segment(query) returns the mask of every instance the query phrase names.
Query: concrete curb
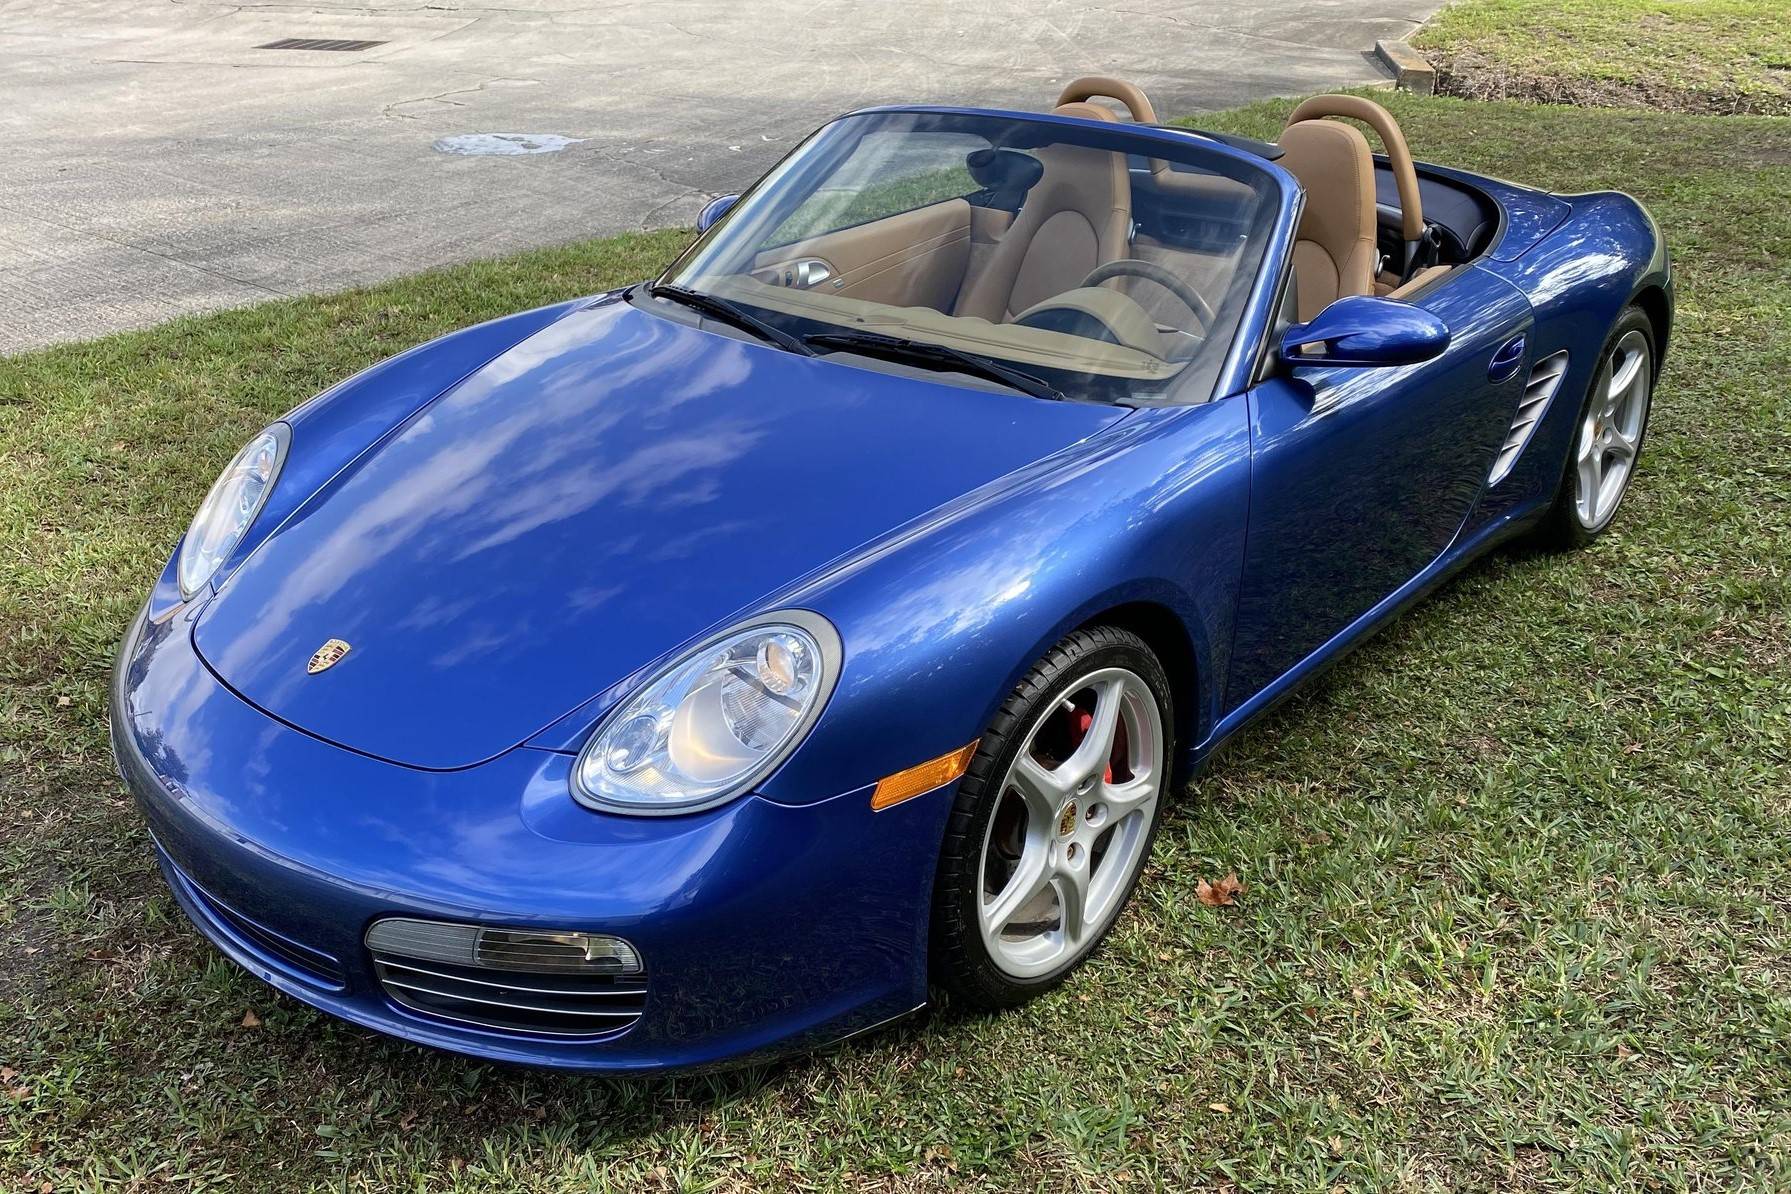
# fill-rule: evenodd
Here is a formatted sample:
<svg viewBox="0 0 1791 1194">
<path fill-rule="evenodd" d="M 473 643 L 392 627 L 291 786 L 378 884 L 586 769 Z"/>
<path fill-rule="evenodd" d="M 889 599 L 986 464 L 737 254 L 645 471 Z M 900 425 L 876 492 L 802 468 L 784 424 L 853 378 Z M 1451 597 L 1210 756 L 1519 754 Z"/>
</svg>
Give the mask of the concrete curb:
<svg viewBox="0 0 1791 1194">
<path fill-rule="evenodd" d="M 1424 95 L 1434 94 L 1436 81 L 1436 69 L 1404 40 L 1378 40 L 1375 45 L 1375 57 L 1393 73 L 1395 86 L 1401 89 Z"/>
</svg>

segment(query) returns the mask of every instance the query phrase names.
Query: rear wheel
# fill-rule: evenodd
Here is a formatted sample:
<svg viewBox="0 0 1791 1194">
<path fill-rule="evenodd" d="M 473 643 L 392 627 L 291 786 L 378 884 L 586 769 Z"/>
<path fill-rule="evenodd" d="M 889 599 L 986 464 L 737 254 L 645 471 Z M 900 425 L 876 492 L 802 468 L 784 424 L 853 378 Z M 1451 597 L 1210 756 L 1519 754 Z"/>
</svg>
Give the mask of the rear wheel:
<svg viewBox="0 0 1791 1194">
<path fill-rule="evenodd" d="M 941 857 L 934 898 L 932 980 L 956 1002 L 985 1010 L 1014 1006 L 1056 985 L 1095 949 L 1123 908 L 1148 858 L 1172 756 L 1170 688 L 1162 666 L 1141 639 L 1117 628 L 1099 627 L 1071 634 L 1036 665 L 998 712 L 958 790 Z"/>
<path fill-rule="evenodd" d="M 1537 531 L 1537 540 L 1545 547 L 1561 550 L 1585 546 L 1609 528 L 1633 477 L 1650 414 L 1655 355 L 1651 322 L 1639 307 L 1626 308 L 1603 349 L 1598 369 L 1581 407 L 1556 500 Z"/>
</svg>

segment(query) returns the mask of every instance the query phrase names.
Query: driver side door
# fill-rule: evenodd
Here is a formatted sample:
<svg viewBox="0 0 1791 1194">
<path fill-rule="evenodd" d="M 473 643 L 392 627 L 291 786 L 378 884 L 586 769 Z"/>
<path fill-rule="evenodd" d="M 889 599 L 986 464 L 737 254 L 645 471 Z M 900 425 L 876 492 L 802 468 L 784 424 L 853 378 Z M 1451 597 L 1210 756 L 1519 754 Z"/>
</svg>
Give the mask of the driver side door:
<svg viewBox="0 0 1791 1194">
<path fill-rule="evenodd" d="M 1410 300 L 1444 320 L 1451 342 L 1441 355 L 1416 365 L 1374 366 L 1281 363 L 1248 393 L 1252 459 L 1250 514 L 1225 708 L 1234 710 L 1296 669 L 1413 580 L 1449 547 L 1477 501 L 1516 408 L 1529 364 L 1521 347 L 1512 347 L 1533 322 L 1528 302 L 1505 282 L 1468 265 Z"/>
<path fill-rule="evenodd" d="M 888 305 L 948 308 L 958 290 L 969 261 L 973 207 L 959 196 L 807 237 L 760 251 L 753 261 L 752 276 L 769 285 L 812 289 L 826 285 L 829 293 Z"/>
<path fill-rule="evenodd" d="M 982 190 L 966 166 L 968 156 L 989 146 L 984 138 L 964 132 L 867 134 L 835 169 L 827 186 L 816 190 L 768 236 L 751 262 L 752 276 L 765 285 L 821 290 L 832 295 L 889 305 L 949 309 L 968 269 L 978 208 L 972 202 Z"/>
</svg>

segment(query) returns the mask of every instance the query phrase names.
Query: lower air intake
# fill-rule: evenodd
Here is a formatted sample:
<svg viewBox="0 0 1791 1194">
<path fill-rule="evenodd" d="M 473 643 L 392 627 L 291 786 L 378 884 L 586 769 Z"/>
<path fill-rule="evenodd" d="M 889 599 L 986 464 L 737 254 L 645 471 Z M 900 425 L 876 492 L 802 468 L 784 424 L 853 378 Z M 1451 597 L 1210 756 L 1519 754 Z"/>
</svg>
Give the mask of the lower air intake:
<svg viewBox="0 0 1791 1194">
<path fill-rule="evenodd" d="M 638 954 L 628 942 L 609 936 L 558 931 L 498 928 L 390 917 L 373 923 L 365 937 L 376 975 L 387 995 L 401 1007 L 439 1019 L 504 1032 L 562 1037 L 609 1037 L 624 1031 L 640 1018 L 645 1005 L 647 976 Z"/>
<path fill-rule="evenodd" d="M 242 944 L 313 981 L 335 990 L 346 990 L 346 975 L 337 960 L 329 954 L 305 945 L 265 927 L 201 887 L 171 862 L 181 883 L 204 914 L 240 939 Z"/>
<path fill-rule="evenodd" d="M 1568 365 L 1568 352 L 1562 350 L 1543 358 L 1532 368 L 1511 427 L 1495 460 L 1488 482 L 1489 486 L 1498 484 L 1509 474 L 1533 434 L 1548 406 L 1560 386 Z"/>
</svg>

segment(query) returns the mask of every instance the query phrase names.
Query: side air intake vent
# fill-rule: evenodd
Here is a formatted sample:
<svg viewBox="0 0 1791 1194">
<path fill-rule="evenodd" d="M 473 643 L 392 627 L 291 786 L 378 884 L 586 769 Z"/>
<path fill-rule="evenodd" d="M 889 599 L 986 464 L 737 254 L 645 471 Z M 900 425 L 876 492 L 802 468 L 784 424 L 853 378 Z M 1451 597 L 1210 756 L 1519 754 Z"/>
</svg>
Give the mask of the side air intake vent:
<svg viewBox="0 0 1791 1194">
<path fill-rule="evenodd" d="M 1531 370 L 1513 422 L 1495 461 L 1488 481 L 1488 485 L 1496 485 L 1509 474 L 1534 432 L 1550 402 L 1558 390 L 1568 365 L 1568 352 L 1563 350 L 1543 358 Z"/>
</svg>

